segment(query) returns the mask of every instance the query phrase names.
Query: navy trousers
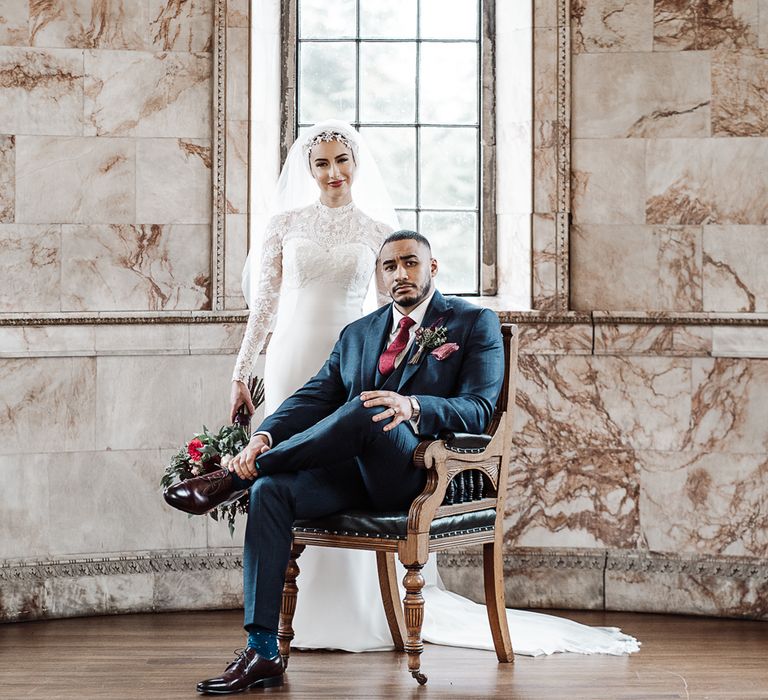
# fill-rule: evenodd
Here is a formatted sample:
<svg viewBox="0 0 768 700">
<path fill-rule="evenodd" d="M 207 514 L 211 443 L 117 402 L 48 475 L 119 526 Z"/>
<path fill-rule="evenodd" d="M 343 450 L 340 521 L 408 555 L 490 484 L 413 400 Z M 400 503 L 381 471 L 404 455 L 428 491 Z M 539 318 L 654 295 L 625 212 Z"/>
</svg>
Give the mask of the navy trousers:
<svg viewBox="0 0 768 700">
<path fill-rule="evenodd" d="M 244 625 L 246 629 L 256 627 L 277 631 L 285 571 L 290 555 L 292 522 L 297 519 L 320 517 L 348 508 L 368 508 L 376 510 L 405 509 L 424 487 L 426 475 L 412 466 L 412 456 L 419 440 L 408 424 L 402 423 L 392 430 L 384 432 L 382 427 L 390 421 L 372 422 L 371 417 L 385 409 L 381 407 L 367 409 L 357 396 L 317 424 L 281 443 L 258 458 L 259 477 L 250 488 L 250 501 L 244 548 Z"/>
</svg>

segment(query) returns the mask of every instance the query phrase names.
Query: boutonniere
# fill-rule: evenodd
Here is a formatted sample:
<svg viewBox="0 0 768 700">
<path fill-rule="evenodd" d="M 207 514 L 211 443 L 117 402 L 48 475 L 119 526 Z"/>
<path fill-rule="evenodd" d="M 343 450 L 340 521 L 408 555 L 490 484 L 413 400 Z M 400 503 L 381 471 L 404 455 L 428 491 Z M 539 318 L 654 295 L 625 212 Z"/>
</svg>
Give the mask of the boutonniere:
<svg viewBox="0 0 768 700">
<path fill-rule="evenodd" d="M 439 323 L 443 320 L 442 318 L 429 327 L 422 327 L 416 330 L 415 335 L 415 341 L 419 346 L 417 351 L 413 357 L 408 364 L 417 364 L 421 359 L 425 351 L 432 351 L 446 344 L 447 338 L 447 328 Z"/>
</svg>

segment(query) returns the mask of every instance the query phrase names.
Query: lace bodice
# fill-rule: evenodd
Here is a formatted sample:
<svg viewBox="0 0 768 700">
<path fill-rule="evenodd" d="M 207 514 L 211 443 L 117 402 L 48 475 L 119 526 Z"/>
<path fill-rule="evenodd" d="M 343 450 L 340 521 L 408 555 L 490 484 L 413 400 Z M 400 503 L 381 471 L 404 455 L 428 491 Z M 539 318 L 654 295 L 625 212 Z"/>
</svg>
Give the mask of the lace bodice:
<svg viewBox="0 0 768 700">
<path fill-rule="evenodd" d="M 310 206 L 279 214 L 271 219 L 265 232 L 261 261 L 259 282 L 233 375 L 233 379 L 247 382 L 277 312 L 281 292 L 307 287 L 314 284 L 335 285 L 353 295 L 358 295 L 362 301 L 375 268 L 376 256 L 383 240 L 390 232 L 390 228 L 369 218 L 352 203 L 339 208 L 329 208 L 318 202 Z M 379 304 L 386 303 L 389 299 L 382 289 L 377 289 Z"/>
</svg>

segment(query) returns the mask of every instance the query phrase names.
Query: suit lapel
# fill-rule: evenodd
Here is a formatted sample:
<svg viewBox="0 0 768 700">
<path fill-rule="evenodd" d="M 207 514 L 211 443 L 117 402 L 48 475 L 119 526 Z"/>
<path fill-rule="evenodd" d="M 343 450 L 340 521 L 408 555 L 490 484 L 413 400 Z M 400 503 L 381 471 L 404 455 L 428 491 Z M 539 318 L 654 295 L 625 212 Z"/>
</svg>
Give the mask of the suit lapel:
<svg viewBox="0 0 768 700">
<path fill-rule="evenodd" d="M 436 290 L 431 301 L 420 328 L 426 328 L 436 324 L 439 320 L 441 325 L 446 325 L 448 318 L 452 312 L 452 308 L 450 304 L 440 292 Z M 422 355 L 417 364 L 409 364 L 411 359 L 415 356 L 418 351 L 418 345 L 415 341 L 403 361 L 406 365 L 399 381 L 397 391 L 399 392 L 401 388 L 415 373 L 423 363 L 429 353 L 425 352 Z"/>
<path fill-rule="evenodd" d="M 365 337 L 363 347 L 363 355 L 361 365 L 361 385 L 363 390 L 372 390 L 376 385 L 378 359 L 382 351 L 384 341 L 388 334 L 391 327 L 392 317 L 391 304 L 381 308 L 372 320 Z"/>
</svg>

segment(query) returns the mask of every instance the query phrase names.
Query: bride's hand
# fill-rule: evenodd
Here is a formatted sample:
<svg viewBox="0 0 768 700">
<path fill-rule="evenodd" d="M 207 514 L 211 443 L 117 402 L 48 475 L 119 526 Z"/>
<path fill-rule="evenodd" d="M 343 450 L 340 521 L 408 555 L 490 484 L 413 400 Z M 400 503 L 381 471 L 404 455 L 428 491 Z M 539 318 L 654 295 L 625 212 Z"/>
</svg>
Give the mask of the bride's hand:
<svg viewBox="0 0 768 700">
<path fill-rule="evenodd" d="M 241 381 L 233 380 L 231 391 L 231 399 L 230 422 L 234 423 L 238 411 L 242 405 L 246 405 L 249 415 L 253 416 L 255 409 L 250 394 L 246 385 Z"/>
</svg>

